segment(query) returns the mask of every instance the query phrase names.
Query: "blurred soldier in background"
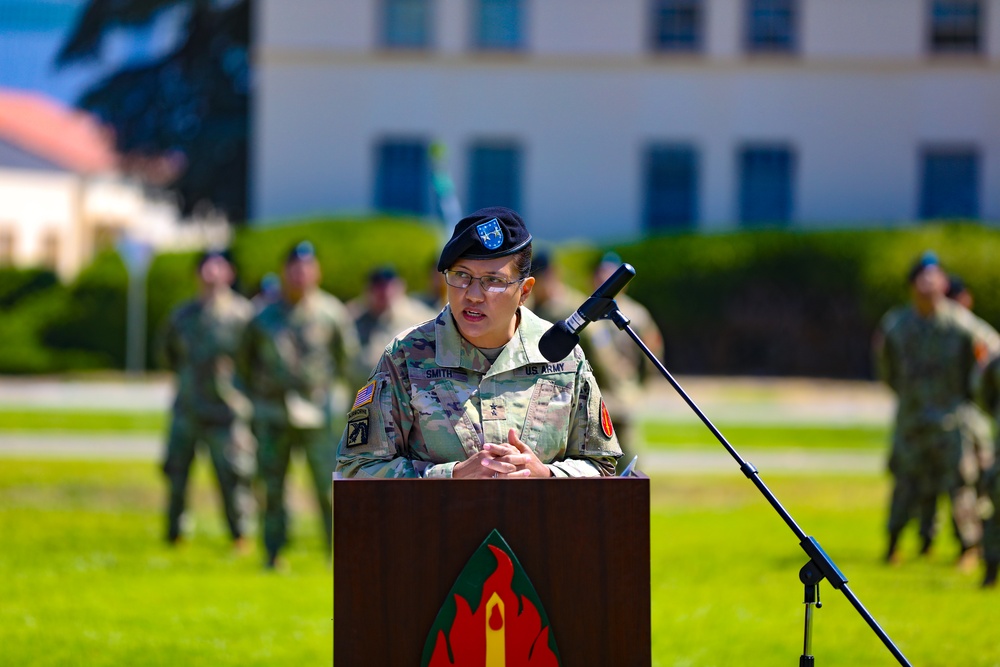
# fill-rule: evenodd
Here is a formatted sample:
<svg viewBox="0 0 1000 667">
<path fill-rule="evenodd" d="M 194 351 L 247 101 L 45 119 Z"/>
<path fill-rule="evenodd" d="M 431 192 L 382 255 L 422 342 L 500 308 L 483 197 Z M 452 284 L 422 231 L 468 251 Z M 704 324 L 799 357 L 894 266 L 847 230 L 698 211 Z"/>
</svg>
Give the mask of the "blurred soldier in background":
<svg viewBox="0 0 1000 667">
<path fill-rule="evenodd" d="M 248 325 L 237 359 L 238 368 L 254 407 L 253 430 L 258 442 L 258 470 L 264 486 L 263 535 L 268 567 L 275 567 L 280 551 L 287 541 L 288 521 L 285 503 L 285 479 L 293 448 L 302 448 L 311 471 L 328 547 L 333 529 L 330 492 L 336 445 L 331 424 L 331 394 L 334 381 L 346 379 L 346 370 L 359 351 L 354 325 L 344 305 L 333 296 L 319 289 L 321 272 L 312 244 L 302 241 L 290 250 L 285 261 L 281 298 L 263 309 Z"/>
<path fill-rule="evenodd" d="M 582 333 L 580 344 L 593 368 L 594 374 L 604 394 L 604 399 L 615 425 L 623 455 L 618 461 L 619 474 L 637 454 L 637 443 L 640 437 L 636 420 L 636 405 L 644 391 L 657 376 L 656 369 L 630 337 L 608 319 L 590 324 Z M 661 332 L 647 309 L 641 304 L 626 295 L 624 290 L 614 298 L 622 313 L 631 320 L 631 327 L 657 358 L 662 359 L 664 343 Z M 615 253 L 606 253 L 594 269 L 592 280 L 595 291 L 621 266 L 622 259 Z"/>
<path fill-rule="evenodd" d="M 220 252 L 207 252 L 198 262 L 199 297 L 178 306 L 172 313 L 163 335 L 163 352 L 166 364 L 177 376 L 177 389 L 163 469 L 169 482 L 169 497 L 167 515 L 167 540 L 173 544 L 181 538 L 181 522 L 190 470 L 198 443 L 207 447 L 218 479 L 224 513 L 233 540 L 240 551 L 245 549 L 246 521 L 253 511 L 253 497 L 250 488 L 254 465 L 253 441 L 247 423 L 251 405 L 234 383 L 234 357 L 245 328 L 253 313 L 251 303 L 231 289 L 235 273 L 228 256 Z"/>
<path fill-rule="evenodd" d="M 983 544 L 983 555 L 985 563 L 984 588 L 995 587 L 1000 567 L 1000 462 L 994 460 L 991 466 L 984 471 L 981 487 L 984 497 L 981 509 L 984 521 Z M 980 396 L 982 405 L 998 424 L 998 440 L 1000 440 L 1000 357 L 995 357 L 989 364 L 983 374 Z"/>
<path fill-rule="evenodd" d="M 587 297 L 565 284 L 562 280 L 561 271 L 547 251 L 539 251 L 533 258 L 532 263 L 531 274 L 536 280 L 529 303 L 529 308 L 543 319 L 555 323 L 572 315 L 583 303 Z"/>
<path fill-rule="evenodd" d="M 910 268 L 911 304 L 886 313 L 874 338 L 874 350 L 880 376 L 897 395 L 897 413 L 889 464 L 895 482 L 889 511 L 887 562 L 896 562 L 898 538 L 915 511 L 919 512 L 923 554 L 930 549 L 936 530 L 935 509 L 939 494 L 947 492 L 951 500 L 952 518 L 961 546 L 960 565 L 964 568 L 975 566 L 982 528 L 976 507 L 976 486 L 979 470 L 974 447 L 961 423 L 964 409 L 972 395 L 978 373 L 990 354 L 971 312 L 945 297 L 949 282 L 934 253 L 926 253 Z"/>
<path fill-rule="evenodd" d="M 267 305 L 276 301 L 281 297 L 281 279 L 276 273 L 268 272 L 261 279 L 258 292 L 253 296 L 251 300 L 256 312 L 263 310 Z"/>
<path fill-rule="evenodd" d="M 439 313 L 447 303 L 446 288 L 446 284 L 444 280 L 444 274 L 438 271 L 437 272 L 436 257 L 428 267 L 428 285 L 426 291 L 414 297 L 432 310 L 435 314 Z"/>
<path fill-rule="evenodd" d="M 362 352 L 356 358 L 356 385 L 361 386 L 378 363 L 385 348 L 395 336 L 405 330 L 434 318 L 438 311 L 407 295 L 405 282 L 391 266 L 376 268 L 370 275 L 365 293 L 347 304 L 353 318 Z"/>
<path fill-rule="evenodd" d="M 979 470 L 978 479 L 983 482 L 983 475 L 994 466 L 995 450 L 992 430 L 989 416 L 972 400 L 965 402 L 960 410 L 961 426 L 965 439 L 972 444 Z M 972 319 L 979 344 L 985 345 L 990 358 L 1000 354 L 1000 338 L 994 328 L 973 313 Z M 946 297 L 960 304 L 971 312 L 974 302 L 973 295 L 961 278 L 951 274 Z M 922 508 L 924 513 L 933 513 L 935 507 Z M 928 520 L 922 516 L 922 521 Z"/>
</svg>

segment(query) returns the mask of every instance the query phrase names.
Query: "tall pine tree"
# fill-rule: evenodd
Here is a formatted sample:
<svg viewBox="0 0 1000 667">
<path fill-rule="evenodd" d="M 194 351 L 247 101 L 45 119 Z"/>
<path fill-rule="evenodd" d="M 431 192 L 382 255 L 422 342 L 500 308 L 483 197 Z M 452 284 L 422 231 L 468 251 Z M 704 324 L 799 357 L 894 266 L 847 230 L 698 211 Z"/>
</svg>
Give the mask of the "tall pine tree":
<svg viewBox="0 0 1000 667">
<path fill-rule="evenodd" d="M 251 76 L 249 60 L 251 0 L 89 0 L 57 56 L 57 65 L 63 66 L 98 58 L 110 32 L 144 28 L 171 11 L 183 12 L 184 17 L 174 45 L 163 55 L 141 64 L 128 64 L 95 83 L 82 96 L 77 105 L 93 113 L 114 129 L 117 148 L 124 155 L 126 167 L 161 183 L 177 194 L 185 214 L 208 205 L 227 214 L 232 221 L 243 222 L 247 217 L 248 117 Z"/>
</svg>

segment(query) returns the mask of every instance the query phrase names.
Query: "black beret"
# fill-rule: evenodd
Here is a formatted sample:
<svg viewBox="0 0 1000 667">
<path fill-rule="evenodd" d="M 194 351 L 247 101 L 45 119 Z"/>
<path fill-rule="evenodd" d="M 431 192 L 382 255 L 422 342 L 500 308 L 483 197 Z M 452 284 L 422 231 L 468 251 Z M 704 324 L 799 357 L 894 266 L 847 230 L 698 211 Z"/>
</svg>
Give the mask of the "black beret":
<svg viewBox="0 0 1000 667">
<path fill-rule="evenodd" d="M 285 265 L 298 261 L 305 260 L 316 260 L 316 255 L 315 248 L 311 242 L 307 240 L 303 240 L 290 248 L 286 256 Z"/>
<path fill-rule="evenodd" d="M 198 258 L 197 265 L 199 269 L 207 262 L 212 259 L 219 258 L 224 260 L 230 264 L 234 263 L 233 262 L 230 252 L 226 249 L 208 249 L 201 253 Z"/>
<path fill-rule="evenodd" d="M 907 279 L 909 283 L 913 283 L 919 274 L 928 268 L 932 266 L 940 268 L 940 262 L 936 254 L 932 251 L 925 251 L 913 264 L 908 273 Z"/>
<path fill-rule="evenodd" d="M 395 269 L 395 268 L 389 265 L 378 267 L 370 272 L 368 279 L 370 284 L 388 283 L 398 278 L 398 274 Z"/>
<path fill-rule="evenodd" d="M 502 207 L 489 207 L 477 211 L 459 221 L 452 236 L 443 249 L 437 267 L 439 271 L 445 271 L 461 258 L 478 259 L 489 259 L 511 255 L 523 249 L 531 242 L 532 238 L 519 215 L 513 210 Z"/>
</svg>

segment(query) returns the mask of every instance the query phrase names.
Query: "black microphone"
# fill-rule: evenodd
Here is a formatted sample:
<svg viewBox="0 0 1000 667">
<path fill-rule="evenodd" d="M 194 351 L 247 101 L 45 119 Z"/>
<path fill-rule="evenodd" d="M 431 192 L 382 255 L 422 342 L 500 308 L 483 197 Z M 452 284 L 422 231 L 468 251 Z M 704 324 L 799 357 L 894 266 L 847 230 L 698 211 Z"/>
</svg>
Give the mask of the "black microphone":
<svg viewBox="0 0 1000 667">
<path fill-rule="evenodd" d="M 568 318 L 555 324 L 540 337 L 539 344 L 539 351 L 549 362 L 556 362 L 567 357 L 580 340 L 579 332 L 591 322 L 601 320 L 616 306 L 613 299 L 635 275 L 635 270 L 629 263 L 623 263 L 594 293 L 581 307 Z"/>
</svg>

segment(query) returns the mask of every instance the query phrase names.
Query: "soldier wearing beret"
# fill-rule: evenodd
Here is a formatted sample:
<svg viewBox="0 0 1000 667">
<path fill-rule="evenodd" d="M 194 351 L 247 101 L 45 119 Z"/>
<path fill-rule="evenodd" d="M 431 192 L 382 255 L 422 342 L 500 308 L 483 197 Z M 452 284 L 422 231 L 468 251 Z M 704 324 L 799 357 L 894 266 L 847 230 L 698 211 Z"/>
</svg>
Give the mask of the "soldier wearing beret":
<svg viewBox="0 0 1000 667">
<path fill-rule="evenodd" d="M 320 268 L 311 242 L 301 242 L 291 249 L 285 262 L 281 296 L 256 315 L 247 328 L 238 356 L 238 367 L 253 404 L 253 430 L 258 442 L 258 471 L 264 487 L 263 537 L 268 567 L 274 567 L 287 539 L 288 525 L 284 485 L 292 449 L 302 448 L 311 472 L 328 545 L 332 535 L 332 515 L 330 489 L 336 448 L 331 419 L 331 392 L 334 381 L 347 378 L 350 362 L 359 351 L 354 325 L 346 308 L 339 300 L 319 288 Z"/>
<path fill-rule="evenodd" d="M 386 346 L 400 332 L 434 318 L 438 312 L 422 302 L 409 296 L 406 291 L 406 283 L 391 266 L 382 266 L 370 272 L 365 293 L 348 303 L 347 307 L 354 320 L 361 349 L 356 361 L 356 374 L 363 383 L 378 362 Z"/>
<path fill-rule="evenodd" d="M 532 238 L 518 214 L 507 208 L 483 208 L 458 222 L 437 263 L 447 282 L 448 304 L 435 319 L 401 334 L 388 346 L 367 383 L 358 391 L 339 445 L 337 467 L 344 476 L 489 478 L 612 475 L 620 450 L 614 428 L 589 364 L 578 346 L 561 362 L 549 363 L 538 350 L 539 337 L 551 326 L 524 306 L 535 281 L 530 275 Z"/>
<path fill-rule="evenodd" d="M 946 298 L 948 279 L 934 254 L 926 253 L 913 266 L 909 275 L 912 304 L 888 312 L 875 335 L 875 353 L 881 377 L 897 395 L 897 414 L 888 467 L 895 480 L 890 507 L 887 562 L 897 561 L 896 547 L 902 530 L 914 514 L 919 514 L 923 553 L 930 549 L 936 530 L 934 508 L 941 492 L 950 496 L 953 523 L 961 545 L 960 565 L 974 568 L 983 527 L 976 508 L 978 469 L 974 443 L 963 426 L 962 418 L 982 368 L 989 356 L 989 347 L 970 311 Z"/>
<path fill-rule="evenodd" d="M 986 566 L 983 582 L 984 589 L 997 586 L 998 570 L 1000 566 L 1000 463 L 995 459 L 984 472 L 980 487 L 984 496 L 983 509 L 984 528 L 983 537 L 983 558 Z M 993 358 L 984 371 L 980 391 L 980 403 L 1000 427 L 1000 356 Z M 1000 428 L 996 436 L 1000 439 Z"/>
<path fill-rule="evenodd" d="M 253 441 L 247 423 L 250 405 L 234 383 L 234 356 L 245 328 L 254 313 L 250 302 L 231 289 L 235 274 L 228 256 L 221 252 L 206 252 L 198 262 L 199 296 L 175 308 L 163 333 L 163 353 L 167 366 L 176 374 L 177 392 L 174 402 L 163 470 L 169 482 L 169 496 L 167 514 L 167 541 L 173 543 L 181 538 L 181 524 L 190 469 L 199 442 L 207 448 L 218 478 L 223 510 L 232 539 L 242 550 L 247 520 L 254 509 L 250 488 L 254 467 Z"/>
</svg>

